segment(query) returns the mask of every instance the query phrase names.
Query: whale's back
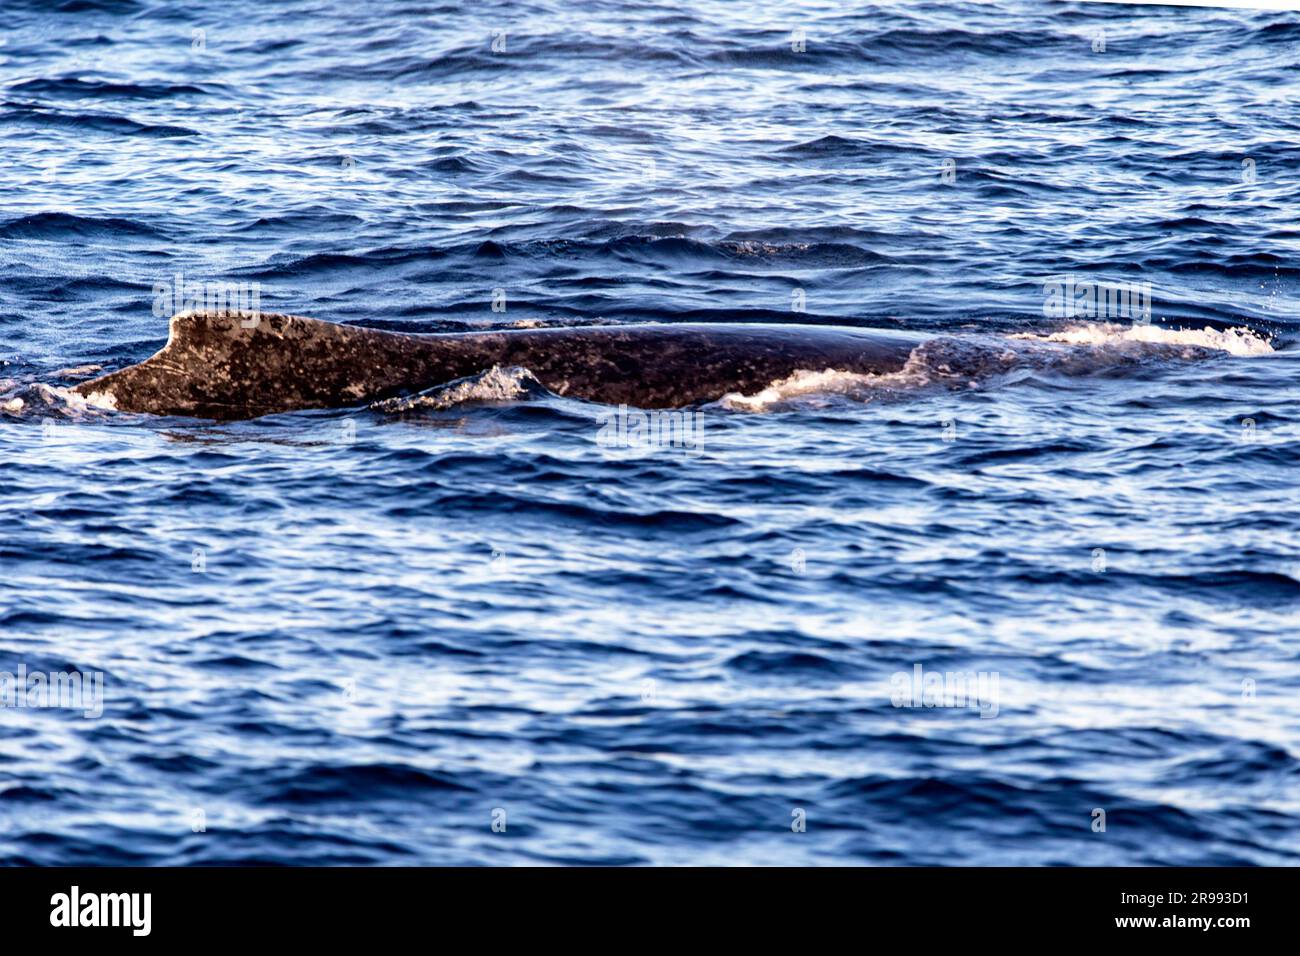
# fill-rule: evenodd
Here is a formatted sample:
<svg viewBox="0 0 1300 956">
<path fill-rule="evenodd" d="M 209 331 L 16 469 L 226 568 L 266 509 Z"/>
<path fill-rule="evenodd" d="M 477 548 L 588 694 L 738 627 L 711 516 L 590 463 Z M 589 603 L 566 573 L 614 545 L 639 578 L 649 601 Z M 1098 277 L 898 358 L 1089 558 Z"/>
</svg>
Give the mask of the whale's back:
<svg viewBox="0 0 1300 956">
<path fill-rule="evenodd" d="M 298 409 L 353 406 L 425 388 L 501 365 L 526 366 L 551 392 L 592 401 L 646 407 L 678 407 L 716 399 L 727 393 L 753 391 L 802 369 L 884 372 L 898 370 L 921 337 L 904 333 L 815 326 L 694 324 L 622 325 L 411 335 L 281 314 L 230 312 L 185 312 L 172 317 L 168 344 L 148 360 L 80 385 L 82 395 L 98 394 L 123 411 L 236 420 Z"/>
</svg>

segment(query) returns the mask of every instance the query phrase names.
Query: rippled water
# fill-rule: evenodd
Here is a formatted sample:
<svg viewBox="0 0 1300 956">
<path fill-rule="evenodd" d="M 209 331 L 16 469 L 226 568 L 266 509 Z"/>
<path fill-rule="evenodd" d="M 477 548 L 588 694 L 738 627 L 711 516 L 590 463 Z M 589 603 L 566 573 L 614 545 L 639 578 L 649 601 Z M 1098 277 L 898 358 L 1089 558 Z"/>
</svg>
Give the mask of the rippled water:
<svg viewBox="0 0 1300 956">
<path fill-rule="evenodd" d="M 0 47 L 0 671 L 103 675 L 102 715 L 66 707 L 0 710 L 0 858 L 37 863 L 521 863 L 1294 864 L 1300 856 L 1298 449 L 1296 66 L 1300 15 L 1065 3 L 751 4 L 206 2 L 6 2 Z M 279 415 L 225 426 L 88 409 L 61 388 L 152 354 L 167 336 L 158 294 L 182 282 L 258 283 L 263 308 L 404 331 L 623 321 L 805 322 L 904 328 L 939 334 L 892 377 L 819 370 L 702 408 L 693 446 L 610 449 L 597 442 L 608 409 L 548 394 L 522 370 L 503 370 L 402 406 Z M 1045 282 L 1064 275 L 1086 284 L 1150 283 L 1151 325 L 1044 317 Z M 980 675 L 978 706 L 904 707 L 916 671 Z"/>
</svg>

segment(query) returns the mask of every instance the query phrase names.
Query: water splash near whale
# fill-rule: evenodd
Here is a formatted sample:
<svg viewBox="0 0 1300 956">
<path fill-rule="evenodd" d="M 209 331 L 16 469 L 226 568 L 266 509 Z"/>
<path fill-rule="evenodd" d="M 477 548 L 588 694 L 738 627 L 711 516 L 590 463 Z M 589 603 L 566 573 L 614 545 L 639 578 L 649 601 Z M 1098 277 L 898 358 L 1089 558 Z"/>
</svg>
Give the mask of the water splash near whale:
<svg viewBox="0 0 1300 956">
<path fill-rule="evenodd" d="M 1149 345 L 1218 351 L 1241 357 L 1250 357 L 1270 354 L 1276 351 L 1267 335 L 1246 327 L 1216 329 L 1208 326 L 1201 329 L 1187 328 L 1168 328 L 1150 325 L 1121 325 L 1117 323 L 1088 323 L 1068 326 L 1050 333 L 1016 333 L 1009 337 L 1014 339 L 1107 347 L 1121 347 L 1145 344 Z"/>
</svg>

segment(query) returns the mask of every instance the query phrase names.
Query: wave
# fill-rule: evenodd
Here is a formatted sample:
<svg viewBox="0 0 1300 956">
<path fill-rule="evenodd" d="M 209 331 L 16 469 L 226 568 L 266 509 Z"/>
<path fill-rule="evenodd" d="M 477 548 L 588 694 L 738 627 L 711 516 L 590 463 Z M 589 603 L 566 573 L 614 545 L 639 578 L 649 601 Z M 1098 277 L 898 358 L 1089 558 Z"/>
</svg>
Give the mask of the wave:
<svg viewBox="0 0 1300 956">
<path fill-rule="evenodd" d="M 132 83 L 119 83 L 68 76 L 58 77 L 42 77 L 20 82 L 9 87 L 9 92 L 33 95 L 58 96 L 69 98 L 158 99 L 175 96 L 204 95 L 210 92 L 203 87 L 189 84 L 155 83 L 144 82 Z"/>
<path fill-rule="evenodd" d="M 635 231 L 602 241 L 578 239 L 547 239 L 510 243 L 489 242 L 479 249 L 479 255 L 566 257 L 594 255 L 623 259 L 632 258 L 658 264 L 672 264 L 684 261 L 699 262 L 711 260 L 719 262 L 740 260 L 777 264 L 804 265 L 868 265 L 895 261 L 888 256 L 847 242 L 770 240 L 755 237 L 731 238 L 709 241 L 679 235 L 650 235 Z"/>
<path fill-rule="evenodd" d="M 467 784 L 467 775 L 457 776 L 398 763 L 374 763 L 370 764 L 316 764 L 292 768 L 270 775 L 260 787 L 259 802 L 270 804 L 308 804 L 350 800 L 357 792 L 364 792 L 374 798 L 411 799 L 418 794 L 429 792 L 472 791 L 473 787 Z"/>
<path fill-rule="evenodd" d="M 26 103 L 7 101 L 2 105 L 7 108 L 0 114 L 0 124 L 29 125 L 44 127 L 60 127 L 130 135 L 142 135 L 162 137 L 185 137 L 201 135 L 195 130 L 182 126 L 144 123 L 114 114 L 81 112 L 70 113 Z"/>
<path fill-rule="evenodd" d="M 823 158 L 850 159 L 857 161 L 882 161 L 890 158 L 905 157 L 915 157 L 923 153 L 937 154 L 938 152 L 909 143 L 891 142 L 872 142 L 844 137 L 834 134 L 828 134 L 812 140 L 781 147 L 775 151 L 774 156 L 782 158 L 819 159 Z"/>
<path fill-rule="evenodd" d="M 7 238 L 60 240 L 74 238 L 118 239 L 128 237 L 167 239 L 166 235 L 152 227 L 134 220 L 112 217 L 81 216 L 60 212 L 49 212 L 25 216 L 0 222 L 0 237 Z"/>
<path fill-rule="evenodd" d="M 65 0 L 55 5 L 54 9 L 61 13 L 111 13 L 120 14 L 141 12 L 143 5 L 137 0 Z"/>
<path fill-rule="evenodd" d="M 440 247 L 419 243 L 385 246 L 352 253 L 317 253 L 294 259 L 270 262 L 255 268 L 238 270 L 237 274 L 254 278 L 293 277 L 331 272 L 344 267 L 390 267 L 445 258 L 479 260 L 596 261 L 607 259 L 619 265 L 633 262 L 650 266 L 733 264 L 766 268 L 850 268 L 893 264 L 899 261 L 888 255 L 845 241 L 773 239 L 731 237 L 710 241 L 687 237 L 669 225 L 663 228 L 679 234 L 657 235 L 619 230 L 612 238 L 552 238 L 511 241 L 491 239 L 473 243 Z M 607 229 L 609 224 L 599 224 L 592 229 Z M 259 220 L 255 227 L 268 224 Z"/>
</svg>

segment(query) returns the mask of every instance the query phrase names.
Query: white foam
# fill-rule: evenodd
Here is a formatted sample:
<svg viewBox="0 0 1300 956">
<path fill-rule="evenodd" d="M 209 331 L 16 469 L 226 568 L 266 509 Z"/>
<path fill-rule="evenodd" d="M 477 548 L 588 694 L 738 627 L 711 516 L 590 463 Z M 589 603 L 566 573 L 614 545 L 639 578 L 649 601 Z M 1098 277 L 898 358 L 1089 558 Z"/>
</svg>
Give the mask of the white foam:
<svg viewBox="0 0 1300 956">
<path fill-rule="evenodd" d="M 83 407 L 107 411 L 118 411 L 116 396 L 110 392 L 94 391 L 83 397 Z M 69 392 L 70 396 L 81 398 L 80 393 Z"/>
<path fill-rule="evenodd" d="M 420 409 L 445 409 L 468 402 L 508 402 L 525 396 L 532 387 L 537 387 L 537 379 L 526 368 L 494 366 L 487 371 L 475 376 L 439 386 L 413 396 L 384 400 L 371 406 L 379 411 L 398 412 Z"/>
<path fill-rule="evenodd" d="M 94 411 L 117 411 L 116 398 L 112 393 L 95 391 L 85 396 L 69 388 L 62 388 L 38 383 L 35 388 L 39 390 L 49 405 L 61 405 L 74 414 L 79 413 L 83 414 Z"/>
<path fill-rule="evenodd" d="M 797 370 L 789 377 L 775 381 L 761 391 L 752 395 L 729 393 L 719 400 L 720 406 L 733 410 L 760 411 L 777 403 L 804 395 L 841 393 L 859 387 L 867 387 L 876 376 L 829 369 L 820 371 Z"/>
<path fill-rule="evenodd" d="M 932 370 L 922 349 L 914 349 L 903 367 L 894 372 L 873 374 L 831 369 L 815 370 L 797 370 L 789 377 L 775 381 L 761 391 L 751 395 L 729 393 L 718 400 L 718 405 L 729 410 L 742 411 L 763 411 L 775 405 L 793 400 L 824 397 L 845 396 L 866 401 L 872 393 L 915 388 L 933 381 Z"/>
<path fill-rule="evenodd" d="M 1249 357 L 1270 354 L 1274 351 L 1266 336 L 1244 327 L 1221 330 L 1208 327 L 1201 329 L 1174 329 L 1151 325 L 1124 325 L 1112 323 L 1088 323 L 1068 327 L 1048 334 L 1022 333 L 1010 336 L 1013 338 L 1100 347 L 1136 343 L 1211 349 L 1223 351 L 1235 356 Z"/>
<path fill-rule="evenodd" d="M 102 371 L 102 366 L 94 364 L 85 365 L 62 369 L 53 373 L 53 375 L 62 378 L 85 378 Z"/>
<path fill-rule="evenodd" d="M 37 382 L 20 388 L 18 393 L 5 398 L 0 408 L 6 412 L 13 413 L 49 411 L 74 417 L 80 417 L 106 411 L 117 411 L 116 397 L 110 392 L 94 392 L 85 396 L 69 388 L 64 388 Z"/>
</svg>

